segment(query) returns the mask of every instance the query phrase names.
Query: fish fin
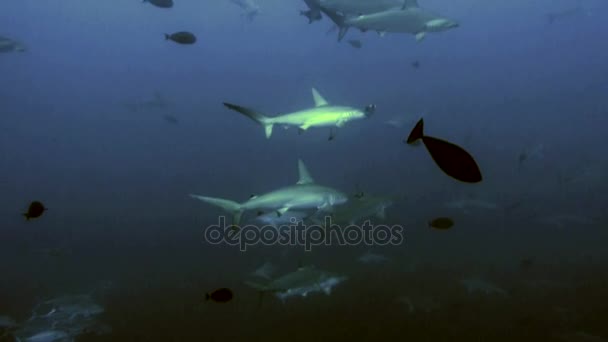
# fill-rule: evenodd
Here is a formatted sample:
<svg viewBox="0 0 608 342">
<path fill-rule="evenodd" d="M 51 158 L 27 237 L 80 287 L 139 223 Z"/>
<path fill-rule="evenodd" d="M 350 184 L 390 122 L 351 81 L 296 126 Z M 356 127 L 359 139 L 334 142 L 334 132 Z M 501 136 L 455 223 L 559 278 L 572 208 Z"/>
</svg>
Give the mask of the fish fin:
<svg viewBox="0 0 608 342">
<path fill-rule="evenodd" d="M 237 105 L 224 102 L 224 106 L 232 110 L 242 114 L 248 117 L 264 127 L 265 131 L 266 138 L 270 138 L 272 134 L 273 126 L 274 124 L 270 118 L 258 112 L 248 108 L 242 107 Z"/>
<path fill-rule="evenodd" d="M 345 23 L 345 17 L 341 15 L 334 11 L 326 10 L 328 9 L 321 8 L 321 11 L 330 18 L 339 29 L 338 35 L 338 39 L 339 43 L 343 39 L 347 32 L 349 28 Z"/>
<path fill-rule="evenodd" d="M 299 179 L 297 183 L 296 184 L 300 185 L 309 184 L 313 184 L 314 180 L 311 176 L 307 168 L 304 163 L 301 159 L 298 159 L 298 167 Z"/>
<path fill-rule="evenodd" d="M 423 40 L 426 36 L 426 32 L 422 31 L 424 32 L 420 32 L 415 35 L 416 41 L 419 42 Z"/>
<path fill-rule="evenodd" d="M 317 90 L 313 87 L 312 90 L 313 99 L 315 103 L 315 107 L 320 107 L 329 105 L 328 104 L 328 103 Z"/>
<path fill-rule="evenodd" d="M 278 217 L 280 217 L 286 213 L 290 208 L 288 207 L 285 207 L 278 209 L 277 212 Z"/>
<path fill-rule="evenodd" d="M 233 215 L 233 225 L 239 225 L 241 217 L 243 212 L 242 205 L 234 201 L 218 198 L 209 197 L 190 194 L 190 197 L 194 198 L 221 208 L 228 212 L 231 212 Z"/>
<path fill-rule="evenodd" d="M 384 37 L 386 35 L 386 31 L 377 31 L 377 32 L 380 37 Z"/>
<path fill-rule="evenodd" d="M 418 140 L 423 138 L 424 134 L 424 122 L 422 118 L 421 118 L 411 132 L 406 141 L 407 144 L 413 144 L 417 142 Z"/>
<path fill-rule="evenodd" d="M 304 123 L 303 125 L 299 126 L 299 132 L 300 134 L 305 131 L 309 128 L 310 128 L 310 124 L 308 123 Z"/>
</svg>

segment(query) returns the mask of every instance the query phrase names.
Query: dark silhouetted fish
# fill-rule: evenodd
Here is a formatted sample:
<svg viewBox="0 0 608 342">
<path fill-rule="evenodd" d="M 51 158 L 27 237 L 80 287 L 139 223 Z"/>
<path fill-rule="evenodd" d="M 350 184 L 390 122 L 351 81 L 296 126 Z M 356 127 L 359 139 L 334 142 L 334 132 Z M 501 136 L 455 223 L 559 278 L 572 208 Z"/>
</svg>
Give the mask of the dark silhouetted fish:
<svg viewBox="0 0 608 342">
<path fill-rule="evenodd" d="M 423 130 L 424 126 L 423 119 L 420 119 L 406 140 L 406 144 L 414 144 L 421 140 L 437 165 L 444 173 L 460 181 L 470 183 L 482 182 L 482 176 L 479 167 L 471 155 L 465 150 L 459 146 L 450 142 L 429 136 L 425 136 Z"/>
<path fill-rule="evenodd" d="M 206 293 L 205 298 L 207 301 L 211 300 L 218 303 L 224 303 L 228 302 L 233 299 L 233 291 L 227 288 L 221 288 L 208 293 Z"/>
<path fill-rule="evenodd" d="M 353 47 L 358 49 L 362 47 L 362 42 L 359 40 L 349 40 L 348 43 Z"/>
<path fill-rule="evenodd" d="M 446 230 L 451 228 L 454 224 L 453 220 L 449 218 L 445 217 L 439 217 L 428 222 L 429 227 L 441 230 Z"/>
<path fill-rule="evenodd" d="M 26 51 L 26 50 L 25 46 L 21 43 L 15 40 L 8 38 L 0 36 L 0 53 L 7 52 L 22 52 Z"/>
<path fill-rule="evenodd" d="M 41 216 L 47 208 L 45 208 L 43 204 L 41 202 L 37 201 L 33 201 L 29 206 L 28 211 L 22 215 L 28 220 L 29 220 L 33 218 L 37 218 Z"/>
<path fill-rule="evenodd" d="M 193 44 L 197 41 L 197 39 L 193 33 L 182 31 L 182 32 L 178 32 L 171 34 L 165 34 L 165 39 L 173 41 L 177 43 L 182 44 L 188 45 Z"/>
<path fill-rule="evenodd" d="M 151 4 L 157 7 L 164 8 L 171 8 L 175 5 L 174 4 L 173 0 L 143 0 L 142 2 L 146 3 L 146 2 Z"/>
<path fill-rule="evenodd" d="M 176 124 L 180 123 L 179 122 L 179 121 L 175 116 L 166 114 L 168 115 L 164 115 L 163 118 L 167 123 Z"/>
<path fill-rule="evenodd" d="M 411 65 L 413 68 L 418 69 L 420 66 L 420 62 L 417 60 L 416 60 L 412 62 Z"/>
</svg>

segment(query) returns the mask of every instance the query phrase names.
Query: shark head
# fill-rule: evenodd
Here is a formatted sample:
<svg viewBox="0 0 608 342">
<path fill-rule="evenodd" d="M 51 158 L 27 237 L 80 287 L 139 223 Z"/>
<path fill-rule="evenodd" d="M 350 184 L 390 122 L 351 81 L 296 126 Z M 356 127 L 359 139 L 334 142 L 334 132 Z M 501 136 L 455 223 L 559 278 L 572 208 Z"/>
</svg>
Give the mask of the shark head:
<svg viewBox="0 0 608 342">
<path fill-rule="evenodd" d="M 455 21 L 445 18 L 441 18 L 439 19 L 435 19 L 428 21 L 425 25 L 428 31 L 436 32 L 445 31 L 450 29 L 459 27 L 459 23 Z"/>
</svg>

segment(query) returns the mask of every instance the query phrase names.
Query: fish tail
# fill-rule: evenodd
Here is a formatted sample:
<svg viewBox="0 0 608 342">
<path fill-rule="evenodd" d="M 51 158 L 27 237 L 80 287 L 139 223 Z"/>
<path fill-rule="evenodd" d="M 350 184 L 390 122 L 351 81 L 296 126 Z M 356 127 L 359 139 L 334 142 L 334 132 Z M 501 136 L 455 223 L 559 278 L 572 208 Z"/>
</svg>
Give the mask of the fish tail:
<svg viewBox="0 0 608 342">
<path fill-rule="evenodd" d="M 165 33 L 164 36 L 165 36 L 165 40 L 170 40 L 170 35 Z"/>
<path fill-rule="evenodd" d="M 337 12 L 321 8 L 321 11 L 330 18 L 339 29 L 338 35 L 338 39 L 339 43 L 343 39 L 347 32 L 349 28 L 345 23 L 345 17 L 337 13 Z"/>
<path fill-rule="evenodd" d="M 418 140 L 423 138 L 424 134 L 423 127 L 424 129 L 424 123 L 422 118 L 421 118 L 411 132 L 406 141 L 407 144 L 413 144 L 418 141 Z"/>
<path fill-rule="evenodd" d="M 237 202 L 225 199 L 209 197 L 202 196 L 196 195 L 191 194 L 190 197 L 194 198 L 221 208 L 228 212 L 233 213 L 233 225 L 239 225 L 240 221 L 243 211 L 241 204 L 237 203 Z"/>
<path fill-rule="evenodd" d="M 224 102 L 224 106 L 232 110 L 242 114 L 248 117 L 264 127 L 265 131 L 266 138 L 270 138 L 272 134 L 273 126 L 274 124 L 270 118 L 260 113 L 248 108 L 242 107 L 237 105 Z"/>
</svg>

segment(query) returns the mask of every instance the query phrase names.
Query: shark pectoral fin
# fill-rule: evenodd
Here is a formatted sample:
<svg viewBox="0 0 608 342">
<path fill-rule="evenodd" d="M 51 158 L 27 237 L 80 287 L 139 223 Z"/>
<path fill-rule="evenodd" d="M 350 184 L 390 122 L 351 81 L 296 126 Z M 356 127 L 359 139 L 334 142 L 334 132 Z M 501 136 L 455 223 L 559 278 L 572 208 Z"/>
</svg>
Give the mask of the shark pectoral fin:
<svg viewBox="0 0 608 342">
<path fill-rule="evenodd" d="M 280 217 L 286 213 L 290 208 L 288 207 L 284 207 L 277 210 L 277 216 Z"/>
<path fill-rule="evenodd" d="M 267 124 L 264 124 L 265 134 L 266 138 L 269 139 L 271 137 L 273 128 L 273 124 L 271 123 Z"/>
<path fill-rule="evenodd" d="M 332 207 L 331 206 L 329 203 L 330 202 L 325 202 L 323 203 L 316 208 L 319 210 L 326 210 Z"/>
<path fill-rule="evenodd" d="M 308 123 L 304 123 L 303 125 L 299 126 L 299 129 L 302 131 L 306 131 L 310 126 L 310 124 Z"/>
<path fill-rule="evenodd" d="M 426 32 L 422 31 L 424 32 L 420 32 L 415 35 L 416 39 L 417 43 L 418 42 L 422 41 L 425 37 L 426 36 Z"/>
</svg>

